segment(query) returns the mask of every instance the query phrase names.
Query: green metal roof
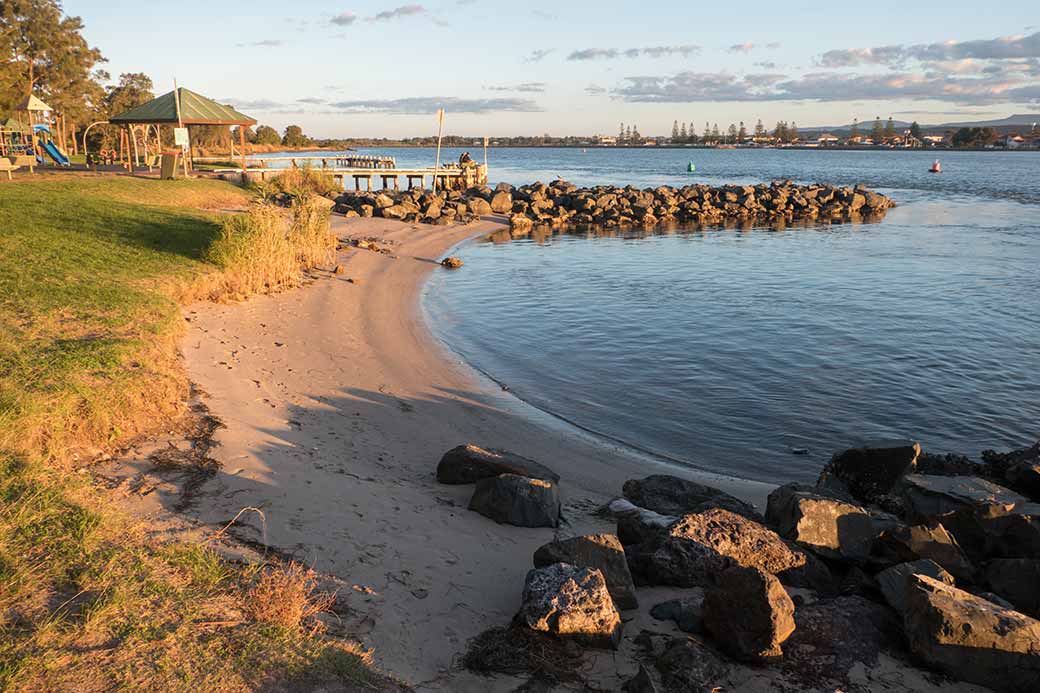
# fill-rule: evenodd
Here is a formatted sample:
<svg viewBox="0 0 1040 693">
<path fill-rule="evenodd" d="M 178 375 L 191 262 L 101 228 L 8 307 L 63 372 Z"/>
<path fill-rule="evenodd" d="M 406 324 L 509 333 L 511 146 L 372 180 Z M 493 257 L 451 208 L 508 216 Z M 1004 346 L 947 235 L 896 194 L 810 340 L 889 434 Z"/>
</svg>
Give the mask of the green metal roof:
<svg viewBox="0 0 1040 693">
<path fill-rule="evenodd" d="M 181 121 L 186 124 L 199 125 L 255 125 L 257 121 L 237 111 L 229 106 L 223 105 L 182 87 L 177 90 L 180 97 Z M 109 122 L 119 124 L 148 123 L 178 123 L 177 110 L 174 93 L 172 91 L 112 118 Z"/>
</svg>

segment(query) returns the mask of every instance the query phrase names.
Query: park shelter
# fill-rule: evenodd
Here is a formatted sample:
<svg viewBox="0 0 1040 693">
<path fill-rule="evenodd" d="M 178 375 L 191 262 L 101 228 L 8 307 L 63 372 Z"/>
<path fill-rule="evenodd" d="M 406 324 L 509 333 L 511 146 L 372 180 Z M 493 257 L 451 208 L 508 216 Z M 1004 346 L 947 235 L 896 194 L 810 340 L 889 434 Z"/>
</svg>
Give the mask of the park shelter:
<svg viewBox="0 0 1040 693">
<path fill-rule="evenodd" d="M 245 128 L 256 125 L 256 120 L 233 109 L 183 87 L 179 88 L 109 119 L 109 123 L 116 125 L 169 125 L 175 127 L 195 125 L 239 126 L 240 140 L 243 170 L 245 166 Z"/>
</svg>

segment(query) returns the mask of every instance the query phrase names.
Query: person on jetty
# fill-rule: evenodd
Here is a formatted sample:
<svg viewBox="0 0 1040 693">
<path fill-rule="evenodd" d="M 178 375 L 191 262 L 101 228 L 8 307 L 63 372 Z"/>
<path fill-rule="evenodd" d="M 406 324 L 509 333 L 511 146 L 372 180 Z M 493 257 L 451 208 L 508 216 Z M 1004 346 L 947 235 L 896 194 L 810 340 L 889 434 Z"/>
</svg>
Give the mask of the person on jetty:
<svg viewBox="0 0 1040 693">
<path fill-rule="evenodd" d="M 460 166 L 464 168 L 470 166 L 474 166 L 476 165 L 471 156 L 469 152 L 467 151 L 460 156 L 459 161 Z"/>
</svg>

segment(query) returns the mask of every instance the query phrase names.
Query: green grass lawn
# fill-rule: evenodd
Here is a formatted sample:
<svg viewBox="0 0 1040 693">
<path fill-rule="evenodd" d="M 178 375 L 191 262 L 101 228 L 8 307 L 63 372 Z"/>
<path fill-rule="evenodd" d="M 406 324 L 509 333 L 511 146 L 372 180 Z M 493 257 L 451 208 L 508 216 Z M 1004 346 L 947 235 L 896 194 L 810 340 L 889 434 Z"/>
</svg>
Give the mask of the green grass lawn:
<svg viewBox="0 0 1040 693">
<path fill-rule="evenodd" d="M 202 180 L 161 181 L 135 178 L 67 175 L 0 185 L 0 690 L 252 690 L 276 681 L 308 677 L 379 687 L 362 653 L 346 642 L 324 637 L 299 621 L 271 618 L 270 604 L 300 604 L 303 614 L 314 595 L 310 578 L 283 566 L 230 564 L 206 547 L 149 540 L 142 526 L 119 513 L 86 476 L 72 471 L 99 453 L 167 421 L 180 411 L 187 383 L 176 356 L 175 342 L 181 328 L 180 303 L 197 295 L 196 287 L 227 270 L 206 260 L 222 235 L 220 211 L 246 205 L 248 193 L 228 183 Z"/>
</svg>

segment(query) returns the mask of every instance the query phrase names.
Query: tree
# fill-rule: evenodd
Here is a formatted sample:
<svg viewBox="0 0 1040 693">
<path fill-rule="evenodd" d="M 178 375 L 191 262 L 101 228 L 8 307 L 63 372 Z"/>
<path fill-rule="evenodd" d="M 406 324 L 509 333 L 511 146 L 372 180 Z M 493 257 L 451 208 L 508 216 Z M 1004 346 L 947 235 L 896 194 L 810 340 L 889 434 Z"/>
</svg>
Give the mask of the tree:
<svg viewBox="0 0 1040 693">
<path fill-rule="evenodd" d="M 625 127 L 623 122 L 622 122 L 619 129 L 618 142 L 619 144 L 625 141 Z"/>
<path fill-rule="evenodd" d="M 8 111 L 30 94 L 35 94 L 62 115 L 72 132 L 95 111 L 100 109 L 104 93 L 100 83 L 109 76 L 94 68 L 105 60 L 100 51 L 89 46 L 82 34 L 83 24 L 80 17 L 65 17 L 58 0 L 3 0 L 0 4 L 0 88 L 0 111 Z"/>
<path fill-rule="evenodd" d="M 774 140 L 779 144 L 788 142 L 788 127 L 786 122 L 782 121 L 777 121 L 773 134 Z"/>
<path fill-rule="evenodd" d="M 678 141 L 680 136 L 680 131 L 677 119 L 673 122 L 672 135 L 672 141 L 674 142 Z"/>
<path fill-rule="evenodd" d="M 788 141 L 792 143 L 797 143 L 799 140 L 799 135 L 796 123 L 793 120 L 787 132 Z"/>
<path fill-rule="evenodd" d="M 684 122 L 681 127 L 680 133 L 679 137 L 681 142 L 688 142 L 688 135 L 686 123 Z"/>
<path fill-rule="evenodd" d="M 883 132 L 885 140 L 889 143 L 895 139 L 895 132 L 894 123 L 892 117 L 889 117 Z"/>
<path fill-rule="evenodd" d="M 625 141 L 627 142 L 631 142 L 633 138 L 633 129 L 631 125 L 629 125 L 626 131 L 625 137 Z"/>
<path fill-rule="evenodd" d="M 79 17 L 64 17 L 60 3 L 55 0 L 6 0 L 0 4 L 0 20 L 5 50 L 9 52 L 9 60 L 16 65 L 21 77 L 21 98 L 38 90 L 46 97 L 51 97 L 57 89 L 79 81 L 89 79 L 94 66 L 105 60 L 99 50 L 90 47 L 82 35 L 83 23 Z"/>
<path fill-rule="evenodd" d="M 251 127 L 245 126 L 244 139 L 246 143 L 253 144 L 258 140 L 256 134 Z M 237 126 L 232 129 L 232 141 L 236 143 L 240 142 L 239 132 L 243 126 Z"/>
<path fill-rule="evenodd" d="M 737 135 L 737 142 L 743 144 L 746 140 L 748 135 L 747 130 L 743 121 L 740 121 L 739 128 Z"/>
<path fill-rule="evenodd" d="M 712 142 L 717 145 L 721 140 L 719 128 L 717 123 L 715 123 L 712 128 L 711 134 Z"/>
<path fill-rule="evenodd" d="M 727 141 L 732 144 L 737 141 L 738 134 L 738 130 L 736 125 L 731 123 L 727 131 Z"/>
<path fill-rule="evenodd" d="M 921 126 L 915 120 L 911 125 L 909 129 L 910 135 L 917 140 L 921 140 L 922 136 Z"/>
<path fill-rule="evenodd" d="M 302 128 L 296 125 L 290 125 L 285 128 L 284 135 L 282 139 L 282 145 L 290 147 L 300 147 L 309 145 L 312 141 L 303 134 Z"/>
<path fill-rule="evenodd" d="M 760 141 L 764 139 L 766 134 L 766 131 L 761 119 L 758 119 L 754 131 L 754 137 L 756 141 Z"/>
<path fill-rule="evenodd" d="M 709 123 L 706 122 L 705 125 L 702 137 L 702 141 L 705 143 L 710 143 L 711 139 L 711 131 Z"/>
<path fill-rule="evenodd" d="M 883 128 L 879 115 L 875 120 L 873 126 L 872 135 L 873 143 L 876 145 L 882 144 L 884 137 Z"/>
<path fill-rule="evenodd" d="M 274 128 L 266 125 L 259 125 L 256 130 L 256 143 L 263 145 L 280 145 L 282 142 L 282 138 Z"/>
<path fill-rule="evenodd" d="M 130 109 L 148 102 L 154 98 L 152 80 L 145 73 L 122 73 L 120 77 L 118 84 L 107 87 L 103 102 L 105 112 L 108 117 L 114 117 Z"/>
<path fill-rule="evenodd" d="M 860 137 L 860 135 L 858 119 L 854 119 L 850 134 L 850 139 L 854 140 Z"/>
<path fill-rule="evenodd" d="M 637 126 L 632 126 L 632 131 L 630 136 L 631 142 L 638 144 L 642 142 L 642 137 L 639 132 Z"/>
<path fill-rule="evenodd" d="M 958 129 L 952 136 L 952 144 L 956 147 L 982 147 L 993 143 L 998 137 L 996 131 L 988 127 L 983 128 L 977 127 L 966 127 Z"/>
</svg>

